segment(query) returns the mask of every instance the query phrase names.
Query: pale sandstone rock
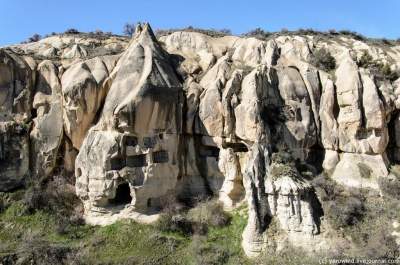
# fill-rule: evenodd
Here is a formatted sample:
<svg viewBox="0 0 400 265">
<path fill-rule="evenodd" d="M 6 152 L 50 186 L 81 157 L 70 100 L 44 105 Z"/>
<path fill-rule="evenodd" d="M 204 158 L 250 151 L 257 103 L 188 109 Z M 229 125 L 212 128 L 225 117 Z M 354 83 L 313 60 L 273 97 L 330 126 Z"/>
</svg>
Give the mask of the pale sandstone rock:
<svg viewBox="0 0 400 265">
<path fill-rule="evenodd" d="M 35 80 L 30 64 L 25 61 L 26 60 L 7 50 L 0 50 L 0 120 L 9 120 L 11 115 L 18 115 L 22 119 L 26 120 L 30 118 L 31 113 L 33 85 Z"/>
<path fill-rule="evenodd" d="M 157 42 L 148 24 L 143 28 L 139 27 L 130 45 L 118 62 L 112 74 L 113 81 L 105 101 L 100 120 L 96 126 L 91 129 L 82 146 L 76 160 L 77 192 L 84 202 L 87 218 L 104 214 L 104 218 L 114 220 L 116 215 L 136 218 L 138 212 L 151 216 L 151 211 L 160 206 L 161 199 L 174 191 L 177 185 L 179 170 L 178 159 L 179 137 L 177 133 L 181 133 L 182 105 L 181 86 L 172 69 L 164 52 Z M 119 206 L 113 205 L 113 200 L 118 200 L 118 190 L 121 185 L 126 185 L 128 194 L 132 199 Z M 132 214 L 121 214 L 127 211 Z"/>
<path fill-rule="evenodd" d="M 228 56 L 224 56 L 213 66 L 201 80 L 200 85 L 204 90 L 200 97 L 200 101 L 198 114 L 199 118 L 197 132 L 205 135 L 216 136 L 222 136 L 224 123 L 223 110 L 221 94 L 230 76 L 231 66 Z"/>
<path fill-rule="evenodd" d="M 336 82 L 338 103 L 339 107 L 339 114 L 337 120 L 339 127 L 339 149 L 345 152 L 364 152 L 368 151 L 360 148 L 357 143 L 356 136 L 357 132 L 361 129 L 362 121 L 361 106 L 362 90 L 362 85 L 360 80 L 357 66 L 350 56 L 347 56 L 341 61 L 335 74 L 337 78 Z"/>
<path fill-rule="evenodd" d="M 62 56 L 63 59 L 72 59 L 85 57 L 89 54 L 88 53 L 85 48 L 84 48 L 77 44 L 75 44 L 72 48 L 65 51 L 64 52 Z"/>
<path fill-rule="evenodd" d="M 312 192 L 312 188 L 310 184 L 303 180 L 298 176 L 294 177 L 288 176 L 282 176 L 275 180 L 271 180 L 267 185 L 268 200 L 270 205 L 271 213 L 273 216 L 277 216 L 281 228 L 289 233 L 301 233 L 313 235 L 318 233 L 318 228 L 314 220 L 313 211 L 311 204 L 311 200 L 310 193 Z"/>
<path fill-rule="evenodd" d="M 337 151 L 331 150 L 325 150 L 325 154 L 323 163 L 322 165 L 323 169 L 327 171 L 328 172 L 332 172 L 335 168 L 339 161 L 339 155 Z"/>
<path fill-rule="evenodd" d="M 262 144 L 257 143 L 253 145 L 249 158 L 248 166 L 243 177 L 243 183 L 245 188 L 248 207 L 248 217 L 247 224 L 242 235 L 242 247 L 247 256 L 252 257 L 257 257 L 261 252 L 266 243 L 263 234 L 266 224 L 266 217 L 271 214 L 265 187 L 264 180 L 269 163 L 268 152 Z"/>
<path fill-rule="evenodd" d="M 358 188 L 371 188 L 377 190 L 379 189 L 377 180 L 381 177 L 388 177 L 388 172 L 387 168 L 388 162 L 385 154 L 373 155 L 362 154 L 348 153 L 344 153 L 341 157 L 339 162 L 336 167 L 333 173 L 332 178 L 339 183 L 346 186 Z"/>
<path fill-rule="evenodd" d="M 89 129 L 93 124 L 94 120 L 104 101 L 104 99 L 108 90 L 108 85 L 105 81 L 109 75 L 109 72 L 106 65 L 101 59 L 96 57 L 87 61 L 74 64 L 63 74 L 61 82 L 62 82 L 63 104 L 65 133 L 70 139 L 76 149 L 79 149 Z"/>
<path fill-rule="evenodd" d="M 220 189 L 219 194 L 219 199 L 223 204 L 225 209 L 229 210 L 235 208 L 236 204 L 240 202 L 244 193 L 244 187 L 243 189 L 241 170 L 238 155 L 234 153 L 233 148 L 229 148 L 220 150 L 218 165 L 224 177 L 224 181 Z"/>
<path fill-rule="evenodd" d="M 262 133 L 262 129 L 260 113 L 262 108 L 261 103 L 257 98 L 263 98 L 265 93 L 270 87 L 270 82 L 267 68 L 264 66 L 260 66 L 243 78 L 242 85 L 239 96 L 241 99 L 240 103 L 234 107 L 234 112 L 236 120 L 235 123 L 235 130 L 236 136 L 242 139 L 252 141 L 256 141 Z"/>
<path fill-rule="evenodd" d="M 255 38 L 246 38 L 244 39 L 240 39 L 235 42 L 232 48 L 234 51 L 232 57 L 233 61 L 238 61 L 246 65 L 254 67 L 258 66 L 260 64 L 264 64 L 270 66 L 275 65 L 278 58 L 278 49 L 277 45 L 273 39 L 267 42 L 259 40 Z"/>
<path fill-rule="evenodd" d="M 43 61 L 38 67 L 38 82 L 36 86 L 36 93 L 33 102 L 33 108 L 36 110 L 37 116 L 34 120 L 34 125 L 30 134 L 33 158 L 33 173 L 38 176 L 46 176 L 50 175 L 56 164 L 58 152 L 63 136 L 62 95 L 61 90 L 61 86 L 56 66 L 50 61 Z"/>
<path fill-rule="evenodd" d="M 0 189 L 9 190 L 22 185 L 31 163 L 33 169 L 43 165 L 48 174 L 55 165 L 55 155 L 64 156 L 59 161 L 66 172 L 75 171 L 77 193 L 85 204 L 85 218 L 88 223 L 106 225 L 123 218 L 132 218 L 140 222 L 154 222 L 158 217 L 158 211 L 174 197 L 189 201 L 211 195 L 218 196 L 228 211 L 240 204 L 244 195 L 248 206 L 249 219 L 243 235 L 242 244 L 247 255 L 258 256 L 272 239 L 281 249 L 286 243 L 310 251 L 318 251 L 323 246 L 329 249 L 329 242 L 319 231 L 317 201 L 308 182 L 303 179 L 290 162 L 286 164 L 292 169 L 273 179 L 272 172 L 277 163 L 270 160 L 270 152 L 288 148 L 300 162 L 309 161 L 321 152 L 320 162 L 312 164 L 333 173 L 333 179 L 347 186 L 378 189 L 377 178 L 387 176 L 386 152 L 395 161 L 400 149 L 399 134 L 400 82 L 380 81 L 367 69 L 358 68 L 355 60 L 366 50 L 377 60 L 390 63 L 393 70 L 400 69 L 400 50 L 398 46 L 381 48 L 349 37 L 332 38 L 328 41 L 311 35 L 271 37 L 269 41 L 231 36 L 215 38 L 196 32 L 175 32 L 157 41 L 148 26 L 140 27 L 132 40 L 115 36 L 96 38 L 81 34 L 53 36 L 34 43 L 16 45 L 0 50 L 0 155 Z M 336 60 L 338 67 L 334 74 L 317 69 L 308 62 L 313 51 L 321 48 L 329 50 Z M 279 222 L 282 234 L 277 238 L 265 238 L 269 228 L 267 219 Z M 62 81 L 62 100 L 58 101 L 60 85 L 58 79 Z M 33 120 L 30 144 L 27 130 Z M 60 144 L 64 126 L 66 138 Z M 62 106 L 63 112 L 57 111 Z"/>
<path fill-rule="evenodd" d="M 338 126 L 337 121 L 335 116 L 337 109 L 334 108 L 337 106 L 334 83 L 329 79 L 327 79 L 325 84 L 323 85 L 324 89 L 321 99 L 321 104 L 319 114 L 320 119 L 321 123 L 321 141 L 325 149 L 338 150 L 339 139 L 338 138 Z"/>
<path fill-rule="evenodd" d="M 294 155 L 303 159 L 306 157 L 306 150 L 315 144 L 317 140 L 317 131 L 312 110 L 311 101 L 307 89 L 299 72 L 297 69 L 290 67 L 286 67 L 278 70 L 279 84 L 279 91 L 285 105 L 285 114 L 286 118 L 284 136 L 285 142 L 289 148 L 294 149 Z"/>
</svg>

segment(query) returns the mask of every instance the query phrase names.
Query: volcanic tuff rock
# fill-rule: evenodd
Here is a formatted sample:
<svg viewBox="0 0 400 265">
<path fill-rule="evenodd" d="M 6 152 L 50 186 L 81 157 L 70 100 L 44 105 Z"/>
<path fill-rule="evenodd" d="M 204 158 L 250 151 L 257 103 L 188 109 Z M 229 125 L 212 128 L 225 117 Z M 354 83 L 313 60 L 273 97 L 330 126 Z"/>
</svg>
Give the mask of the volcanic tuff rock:
<svg viewBox="0 0 400 265">
<path fill-rule="evenodd" d="M 247 255 L 256 256 L 264 249 L 269 239 L 266 232 L 271 227 L 271 220 L 276 220 L 290 243 L 315 249 L 322 246 L 314 243 L 326 237 L 320 227 L 320 205 L 306 175 L 297 167 L 307 164 L 313 175 L 326 170 L 335 181 L 349 186 L 379 189 L 377 179 L 388 175 L 388 164 L 399 160 L 400 138 L 400 80 L 390 80 L 358 62 L 366 51 L 374 60 L 390 64 L 394 72 L 400 70 L 400 47 L 371 45 L 348 37 L 321 38 L 311 35 L 273 37 L 268 40 L 230 36 L 216 38 L 195 32 L 182 31 L 156 38 L 149 25 L 138 26 L 132 40 L 115 36 L 101 37 L 79 34 L 66 34 L 54 36 L 32 43 L 0 48 L 0 191 L 8 191 L 23 185 L 28 176 L 38 178 L 48 176 L 61 167 L 76 176 L 76 192 L 84 204 L 86 222 L 96 224 L 108 224 L 123 217 L 145 222 L 154 221 L 162 208 L 174 197 L 184 201 L 211 195 L 217 196 L 227 211 L 244 203 L 248 205 L 248 222 L 244 232 L 242 245 Z M 311 64 L 317 50 L 325 48 L 335 59 L 337 68 L 327 72 Z"/>
</svg>

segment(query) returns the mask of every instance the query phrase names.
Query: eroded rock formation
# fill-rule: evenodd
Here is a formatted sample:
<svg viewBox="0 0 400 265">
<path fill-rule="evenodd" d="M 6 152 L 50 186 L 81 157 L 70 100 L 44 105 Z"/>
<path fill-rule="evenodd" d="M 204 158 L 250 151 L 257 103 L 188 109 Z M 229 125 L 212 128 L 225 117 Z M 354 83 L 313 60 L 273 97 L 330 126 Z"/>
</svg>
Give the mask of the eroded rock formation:
<svg viewBox="0 0 400 265">
<path fill-rule="evenodd" d="M 345 37 L 326 39 L 313 36 L 278 36 L 265 41 L 250 37 L 227 36 L 216 38 L 195 32 L 175 32 L 157 39 L 149 25 L 138 26 L 133 39 L 112 36 L 100 38 L 77 34 L 53 36 L 34 43 L 16 45 L 0 49 L 0 191 L 12 190 L 22 185 L 29 175 L 34 179 L 50 176 L 55 169 L 63 168 L 66 172 L 75 172 L 76 192 L 84 204 L 86 221 L 95 224 L 109 224 L 121 218 L 130 218 L 144 222 L 154 221 L 161 210 L 174 198 L 184 200 L 215 195 L 228 211 L 247 203 L 248 222 L 244 232 L 242 245 L 248 256 L 260 255 L 269 239 L 265 237 L 272 220 L 276 220 L 289 242 L 298 246 L 306 242 L 315 249 L 314 239 L 320 237 L 320 204 L 309 181 L 297 167 L 306 163 L 313 173 L 327 171 L 334 180 L 347 186 L 379 189 L 377 178 L 387 177 L 389 163 L 399 161 L 400 135 L 400 81 L 384 78 L 364 65 L 358 64 L 360 57 L 367 51 L 374 60 L 390 63 L 393 71 L 400 70 L 400 47 L 378 47 Z M 311 64 L 311 59 L 320 48 L 328 49 L 336 61 L 336 69 L 327 72 Z"/>
</svg>

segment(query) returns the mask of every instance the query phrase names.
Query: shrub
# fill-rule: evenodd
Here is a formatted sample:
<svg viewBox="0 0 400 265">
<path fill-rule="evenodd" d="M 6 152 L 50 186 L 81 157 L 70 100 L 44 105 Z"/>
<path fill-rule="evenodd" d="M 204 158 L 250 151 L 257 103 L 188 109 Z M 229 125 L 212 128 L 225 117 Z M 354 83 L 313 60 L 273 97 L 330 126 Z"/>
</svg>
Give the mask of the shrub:
<svg viewBox="0 0 400 265">
<path fill-rule="evenodd" d="M 18 264 L 41 264 L 45 265 L 62 264 L 71 264 L 71 259 L 73 250 L 69 247 L 53 245 L 45 241 L 37 240 L 29 240 L 22 243 L 19 247 L 17 252 L 18 258 Z"/>
<path fill-rule="evenodd" d="M 328 32 L 330 35 L 338 35 L 338 32 L 334 29 L 329 29 Z"/>
<path fill-rule="evenodd" d="M 74 211 L 77 205 L 79 205 L 80 201 L 76 195 L 72 186 L 66 183 L 62 177 L 57 177 L 53 180 L 45 184 L 44 183 L 30 187 L 25 193 L 23 200 L 25 207 L 27 213 L 33 213 L 38 210 L 41 210 L 55 213 L 63 217 L 69 217 L 74 214 Z"/>
<path fill-rule="evenodd" d="M 188 219 L 195 223 L 202 224 L 209 226 L 220 227 L 224 226 L 228 224 L 230 220 L 230 216 L 224 212 L 222 206 L 218 201 L 212 200 L 207 200 L 209 201 L 199 203 L 195 208 L 191 209 L 188 213 Z"/>
<path fill-rule="evenodd" d="M 340 229 L 349 226 L 355 225 L 362 220 L 365 214 L 365 198 L 361 191 L 356 189 L 348 190 L 337 184 L 326 176 L 322 175 L 312 181 L 312 183 L 321 201 L 322 208 L 324 212 L 324 215 L 334 229 Z"/>
<path fill-rule="evenodd" d="M 37 34 L 34 34 L 25 41 L 21 42 L 22 43 L 29 43 L 36 42 L 42 39 L 41 35 Z"/>
<path fill-rule="evenodd" d="M 279 265 L 283 264 L 288 265 L 297 265 L 301 264 L 314 265 L 320 264 L 323 259 L 319 259 L 317 253 L 311 256 L 305 251 L 300 248 L 296 248 L 290 245 L 283 247 L 280 251 L 273 253 L 275 252 L 270 252 L 264 251 L 256 260 L 254 264 L 263 265 L 267 265 L 274 264 Z"/>
<path fill-rule="evenodd" d="M 358 66 L 364 68 L 368 68 L 378 81 L 381 81 L 388 80 L 392 82 L 399 78 L 399 74 L 396 72 L 391 70 L 389 64 L 380 62 L 381 61 L 375 60 L 374 60 L 372 56 L 366 51 L 364 51 L 357 63 Z"/>
<path fill-rule="evenodd" d="M 357 65 L 360 67 L 367 68 L 373 65 L 374 63 L 373 57 L 366 51 L 364 50 L 363 54 L 362 55 L 358 61 L 357 60 Z"/>
<path fill-rule="evenodd" d="M 399 201 L 396 200 L 390 197 L 368 196 L 365 202 L 365 218 L 355 226 L 348 227 L 345 231 L 346 235 L 351 239 L 352 243 L 347 254 L 349 256 L 360 256 L 368 258 L 388 258 L 395 259 L 400 256 L 398 246 L 395 241 L 395 237 L 392 236 L 393 228 L 392 224 L 394 220 L 399 220 Z"/>
<path fill-rule="evenodd" d="M 251 30 L 248 32 L 243 34 L 243 36 L 248 37 L 254 37 L 260 39 L 266 39 L 272 35 L 273 34 L 260 28 L 256 28 L 256 29 Z"/>
<path fill-rule="evenodd" d="M 65 34 L 79 34 L 80 33 L 77 29 L 73 28 L 69 28 L 71 29 L 67 29 L 64 33 Z"/>
<path fill-rule="evenodd" d="M 213 265 L 226 264 L 229 258 L 229 252 L 222 247 L 218 246 L 213 246 L 209 245 L 205 237 L 196 235 L 192 239 L 190 246 L 191 255 L 193 258 L 196 264 L 202 264 Z"/>
<path fill-rule="evenodd" d="M 311 56 L 310 62 L 318 68 L 328 72 L 334 70 L 336 67 L 336 61 L 329 51 L 324 48 L 323 48 L 316 50 Z"/>
<path fill-rule="evenodd" d="M 123 34 L 129 36 L 133 36 L 133 35 L 135 32 L 136 24 L 134 23 L 126 23 L 123 28 Z"/>
<path fill-rule="evenodd" d="M 349 36 L 357 40 L 366 40 L 366 39 L 363 35 L 353 31 L 347 30 L 340 30 L 339 32 L 340 34 Z"/>
<path fill-rule="evenodd" d="M 194 234 L 203 235 L 207 234 L 209 226 L 216 227 L 222 227 L 227 225 L 230 221 L 230 216 L 223 211 L 222 206 L 218 202 L 213 200 L 198 203 L 194 208 L 190 209 L 187 213 L 179 212 L 167 208 L 161 216 L 156 225 L 159 230 L 165 232 L 178 232 L 187 235 Z"/>
<path fill-rule="evenodd" d="M 301 28 L 296 31 L 300 34 L 307 35 L 316 35 L 320 33 L 320 32 L 317 31 L 311 28 L 305 29 Z"/>
<path fill-rule="evenodd" d="M 391 172 L 392 174 L 388 176 L 390 177 L 382 177 L 378 179 L 379 188 L 385 196 L 393 198 L 400 200 L 400 175 L 397 171 L 399 167 L 393 167 L 391 168 Z"/>
<path fill-rule="evenodd" d="M 196 28 L 192 26 L 187 27 L 179 29 L 160 29 L 156 30 L 156 35 L 159 37 L 168 35 L 178 31 L 191 32 L 196 32 L 201 33 L 207 35 L 211 37 L 223 37 L 229 35 L 231 35 L 231 30 L 227 29 L 220 29 L 222 30 L 214 29 L 204 29 Z"/>
<path fill-rule="evenodd" d="M 189 235 L 193 233 L 193 229 L 192 224 L 185 216 L 180 214 L 172 215 L 166 214 L 162 214 L 157 222 L 155 226 L 161 231 L 164 232 L 176 232 L 181 233 L 185 235 Z"/>
</svg>

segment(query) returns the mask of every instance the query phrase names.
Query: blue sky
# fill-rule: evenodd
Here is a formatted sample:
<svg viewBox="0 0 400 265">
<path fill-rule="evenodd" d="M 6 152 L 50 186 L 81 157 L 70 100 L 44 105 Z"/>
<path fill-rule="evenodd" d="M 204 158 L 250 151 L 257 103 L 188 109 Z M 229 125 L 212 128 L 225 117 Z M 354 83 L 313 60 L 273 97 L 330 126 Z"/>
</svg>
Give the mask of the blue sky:
<svg viewBox="0 0 400 265">
<path fill-rule="evenodd" d="M 153 29 L 191 26 L 206 28 L 228 28 L 237 34 L 259 27 L 273 32 L 285 28 L 292 30 L 300 28 L 314 28 L 319 30 L 338 29 L 350 29 L 371 37 L 400 38 L 400 0 L 300 0 L 277 0 L 273 1 L 265 0 L 229 0 L 200 0 L 194 1 L 186 0 L 142 0 L 138 1 L 118 0 L 109 1 L 101 0 L 0 0 L 0 46 L 20 42 L 37 32 L 42 35 L 53 32 L 61 32 L 68 28 L 76 28 L 81 31 L 93 31 L 98 29 L 120 33 L 125 22 L 148 21 L 152 25 Z"/>
</svg>

